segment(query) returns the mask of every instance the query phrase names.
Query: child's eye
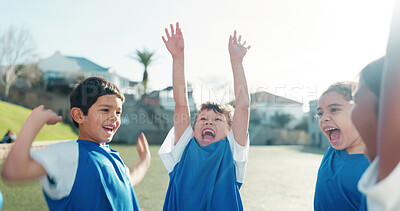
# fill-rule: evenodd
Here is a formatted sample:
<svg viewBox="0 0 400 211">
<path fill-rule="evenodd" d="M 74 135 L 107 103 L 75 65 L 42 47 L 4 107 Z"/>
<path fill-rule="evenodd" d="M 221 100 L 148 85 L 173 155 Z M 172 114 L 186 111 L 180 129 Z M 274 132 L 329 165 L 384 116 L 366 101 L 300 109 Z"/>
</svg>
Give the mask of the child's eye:
<svg viewBox="0 0 400 211">
<path fill-rule="evenodd" d="M 101 109 L 101 111 L 108 112 L 110 110 L 108 109 Z"/>
<path fill-rule="evenodd" d="M 214 119 L 217 121 L 223 121 L 219 118 Z"/>
<path fill-rule="evenodd" d="M 203 121 L 207 119 L 203 117 L 199 119 Z"/>
<path fill-rule="evenodd" d="M 122 112 L 118 111 L 116 113 L 117 115 L 121 115 Z"/>
<path fill-rule="evenodd" d="M 331 111 L 332 113 L 335 112 L 339 111 L 341 109 L 336 108 L 332 108 Z"/>
<path fill-rule="evenodd" d="M 317 112 L 316 115 L 318 118 L 321 118 L 323 114 L 323 112 Z"/>
</svg>

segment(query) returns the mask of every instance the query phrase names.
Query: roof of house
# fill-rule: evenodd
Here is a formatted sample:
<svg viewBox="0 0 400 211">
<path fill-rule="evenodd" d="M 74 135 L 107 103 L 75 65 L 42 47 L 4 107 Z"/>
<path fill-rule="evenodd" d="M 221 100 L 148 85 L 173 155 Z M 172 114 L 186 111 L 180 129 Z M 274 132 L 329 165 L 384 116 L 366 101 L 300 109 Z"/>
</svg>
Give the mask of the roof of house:
<svg viewBox="0 0 400 211">
<path fill-rule="evenodd" d="M 280 96 L 268 92 L 262 91 L 260 92 L 258 92 L 251 94 L 251 103 L 254 104 L 260 103 L 275 104 L 291 104 L 302 105 L 302 103 L 296 101 Z"/>
<path fill-rule="evenodd" d="M 44 72 L 109 72 L 109 68 L 105 68 L 83 57 L 64 56 L 58 51 L 56 51 L 53 55 L 47 58 L 39 60 L 39 69 Z"/>
<path fill-rule="evenodd" d="M 67 58 L 72 59 L 76 61 L 80 67 L 80 70 L 85 71 L 94 71 L 107 72 L 108 70 L 108 68 L 105 68 L 98 65 L 87 59 L 82 57 L 78 57 L 66 56 Z"/>
</svg>

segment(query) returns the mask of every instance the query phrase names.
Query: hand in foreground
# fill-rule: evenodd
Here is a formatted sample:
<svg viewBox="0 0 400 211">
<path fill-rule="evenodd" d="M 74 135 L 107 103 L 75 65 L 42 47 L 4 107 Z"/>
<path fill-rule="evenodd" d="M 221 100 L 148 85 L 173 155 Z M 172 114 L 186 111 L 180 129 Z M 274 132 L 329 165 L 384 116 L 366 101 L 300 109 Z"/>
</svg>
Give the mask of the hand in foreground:
<svg viewBox="0 0 400 211">
<path fill-rule="evenodd" d="M 143 161 L 150 162 L 151 158 L 151 154 L 149 149 L 149 145 L 147 140 L 144 134 L 142 133 L 141 132 L 137 139 L 137 150 L 140 157 L 140 160 Z"/>
<path fill-rule="evenodd" d="M 140 133 L 137 139 L 137 149 L 140 159 L 139 161 L 138 159 L 130 170 L 130 181 L 132 185 L 133 186 L 134 186 L 140 183 L 143 179 L 146 173 L 150 166 L 151 158 L 149 147 L 147 140 L 144 134 Z"/>
<path fill-rule="evenodd" d="M 44 105 L 40 105 L 33 110 L 31 116 L 35 118 L 39 118 L 43 120 L 45 124 L 52 125 L 62 121 L 62 117 L 58 115 L 53 111 L 50 109 L 46 109 L 45 110 Z"/>
<path fill-rule="evenodd" d="M 240 59 L 242 60 L 251 46 L 245 46 L 246 42 L 245 40 L 242 44 L 241 41 L 241 34 L 237 39 L 236 31 L 235 29 L 233 37 L 231 36 L 230 35 L 229 42 L 229 52 L 232 60 L 233 59 Z"/>
<path fill-rule="evenodd" d="M 173 57 L 183 54 L 184 50 L 184 41 L 182 33 L 181 28 L 179 28 L 179 24 L 177 21 L 176 26 L 176 31 L 174 31 L 174 28 L 172 24 L 170 24 L 171 31 L 171 35 L 169 32 L 167 28 L 165 28 L 166 35 L 166 39 L 163 35 L 162 38 L 167 48 Z"/>
</svg>

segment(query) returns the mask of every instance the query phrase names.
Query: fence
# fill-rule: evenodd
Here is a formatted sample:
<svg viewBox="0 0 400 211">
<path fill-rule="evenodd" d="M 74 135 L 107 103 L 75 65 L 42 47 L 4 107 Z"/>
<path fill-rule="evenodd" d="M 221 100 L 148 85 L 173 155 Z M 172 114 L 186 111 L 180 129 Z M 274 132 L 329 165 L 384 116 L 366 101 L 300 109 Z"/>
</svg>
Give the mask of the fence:
<svg viewBox="0 0 400 211">
<path fill-rule="evenodd" d="M 5 144 L 0 144 L 0 160 L 4 160 L 8 154 L 9 151 L 14 143 L 3 143 Z M 56 143 L 65 141 L 66 140 L 62 140 L 60 141 L 37 141 L 32 143 L 31 149 L 40 149 L 48 145 Z"/>
</svg>

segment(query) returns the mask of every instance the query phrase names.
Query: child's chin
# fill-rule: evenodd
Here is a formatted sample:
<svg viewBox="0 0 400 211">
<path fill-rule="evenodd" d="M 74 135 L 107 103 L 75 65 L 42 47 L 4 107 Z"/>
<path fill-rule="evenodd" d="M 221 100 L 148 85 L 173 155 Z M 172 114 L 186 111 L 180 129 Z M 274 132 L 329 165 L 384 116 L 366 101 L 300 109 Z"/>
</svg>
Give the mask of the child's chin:
<svg viewBox="0 0 400 211">
<path fill-rule="evenodd" d="M 108 138 L 101 141 L 101 143 L 107 144 L 108 143 L 112 141 L 112 137 L 110 138 Z"/>
<path fill-rule="evenodd" d="M 330 142 L 332 147 L 335 149 L 339 150 L 343 150 L 344 148 L 344 146 L 340 143 L 342 142 L 338 140 L 335 142 L 330 141 L 332 142 Z"/>
<path fill-rule="evenodd" d="M 203 140 L 204 143 L 208 145 L 214 143 L 215 141 L 215 139 L 211 139 L 213 140 Z"/>
<path fill-rule="evenodd" d="M 207 146 L 215 142 L 215 139 L 201 139 L 201 143 L 198 144 L 201 146 Z"/>
</svg>

